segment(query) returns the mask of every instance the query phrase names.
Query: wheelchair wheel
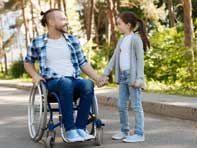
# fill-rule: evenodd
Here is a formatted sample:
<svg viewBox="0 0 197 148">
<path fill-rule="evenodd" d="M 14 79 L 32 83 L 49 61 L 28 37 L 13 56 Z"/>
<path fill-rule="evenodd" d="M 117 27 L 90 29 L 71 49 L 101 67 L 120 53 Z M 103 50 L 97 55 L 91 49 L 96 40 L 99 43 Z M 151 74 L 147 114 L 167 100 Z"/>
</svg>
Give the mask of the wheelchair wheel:
<svg viewBox="0 0 197 148">
<path fill-rule="evenodd" d="M 103 128 L 102 126 L 104 125 L 100 119 L 99 116 L 99 110 L 97 99 L 95 95 L 94 100 L 94 104 L 93 102 L 94 106 L 93 104 L 94 108 L 94 112 L 96 117 L 94 126 L 95 130 L 94 134 L 95 136 L 95 143 L 98 147 L 99 146 L 102 144 L 103 140 Z"/>
<path fill-rule="evenodd" d="M 92 102 L 92 105 L 90 109 L 90 114 L 91 112 L 89 119 L 89 123 L 87 127 L 87 129 L 89 132 L 91 134 L 95 136 L 95 143 L 97 146 L 101 145 L 103 137 L 103 132 L 102 123 L 100 119 L 99 118 L 99 113 L 98 104 L 96 96 L 94 96 L 94 98 Z"/>
<path fill-rule="evenodd" d="M 101 127 L 102 128 L 97 128 L 96 131 L 95 144 L 95 145 L 100 146 L 102 144 L 103 138 L 103 128 Z"/>
<path fill-rule="evenodd" d="M 49 136 L 48 138 L 47 136 L 46 144 L 47 148 L 53 148 L 55 142 L 55 138 L 53 136 Z"/>
<path fill-rule="evenodd" d="M 42 137 L 44 133 L 44 131 L 46 127 L 47 109 L 47 91 L 42 81 L 38 86 L 35 86 L 35 85 L 32 87 L 29 99 L 28 112 L 28 124 L 29 134 L 32 140 L 37 141 L 39 141 Z"/>
</svg>

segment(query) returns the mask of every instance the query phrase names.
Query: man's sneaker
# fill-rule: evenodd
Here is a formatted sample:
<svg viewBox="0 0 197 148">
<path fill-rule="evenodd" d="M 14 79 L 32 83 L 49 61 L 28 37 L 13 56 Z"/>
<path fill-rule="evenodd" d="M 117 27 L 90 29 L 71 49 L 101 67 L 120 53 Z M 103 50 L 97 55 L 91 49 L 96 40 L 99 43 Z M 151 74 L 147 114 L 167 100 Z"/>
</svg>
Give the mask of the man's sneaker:
<svg viewBox="0 0 197 148">
<path fill-rule="evenodd" d="M 77 129 L 78 134 L 85 140 L 90 140 L 96 138 L 94 136 L 89 134 L 82 129 Z"/>
<path fill-rule="evenodd" d="M 74 129 L 66 131 L 66 139 L 70 142 L 77 142 L 84 141 L 84 140 L 78 133 L 76 129 Z"/>
<path fill-rule="evenodd" d="M 141 142 L 145 140 L 145 137 L 140 135 L 135 134 L 131 136 L 126 137 L 128 138 L 123 139 L 123 142 L 131 143 L 134 142 Z"/>
<path fill-rule="evenodd" d="M 121 132 L 119 133 L 118 133 L 112 136 L 112 139 L 116 140 L 120 140 L 125 138 L 129 136 L 130 135 L 122 132 Z"/>
</svg>

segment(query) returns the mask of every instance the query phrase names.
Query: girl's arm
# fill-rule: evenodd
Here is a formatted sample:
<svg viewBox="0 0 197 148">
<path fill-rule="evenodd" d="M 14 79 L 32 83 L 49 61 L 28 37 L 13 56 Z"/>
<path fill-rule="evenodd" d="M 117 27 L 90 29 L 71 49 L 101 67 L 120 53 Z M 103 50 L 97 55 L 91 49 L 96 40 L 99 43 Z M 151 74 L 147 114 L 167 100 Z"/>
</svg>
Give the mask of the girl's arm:
<svg viewBox="0 0 197 148">
<path fill-rule="evenodd" d="M 108 76 L 111 72 L 115 65 L 117 59 L 118 60 L 117 58 L 116 60 L 116 56 L 118 53 L 119 46 L 122 40 L 123 39 L 120 39 L 117 44 L 114 52 L 112 56 L 105 69 L 103 73 L 103 76 Z"/>
<path fill-rule="evenodd" d="M 134 85 L 136 87 L 140 87 L 144 82 L 144 56 L 143 43 L 140 37 L 136 38 L 135 46 L 136 60 L 136 81 Z"/>
<path fill-rule="evenodd" d="M 105 69 L 104 68 L 103 76 L 108 76 L 111 72 L 115 65 L 116 56 L 117 50 L 117 48 L 116 48 L 112 56 Z"/>
</svg>

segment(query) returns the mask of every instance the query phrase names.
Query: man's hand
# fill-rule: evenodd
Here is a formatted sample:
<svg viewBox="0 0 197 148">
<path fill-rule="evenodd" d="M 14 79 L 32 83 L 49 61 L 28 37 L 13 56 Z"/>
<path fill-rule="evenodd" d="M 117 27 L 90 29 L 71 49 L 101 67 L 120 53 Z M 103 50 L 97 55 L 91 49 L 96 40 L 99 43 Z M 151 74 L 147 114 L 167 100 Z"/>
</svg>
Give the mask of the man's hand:
<svg viewBox="0 0 197 148">
<path fill-rule="evenodd" d="M 40 81 L 42 81 L 46 82 L 46 80 L 42 77 L 39 75 L 37 74 L 33 76 L 32 79 L 33 84 L 35 84 L 37 86 L 38 85 Z"/>
<path fill-rule="evenodd" d="M 96 82 L 96 85 L 99 87 L 101 87 L 109 83 L 108 80 L 110 78 L 102 76 L 98 78 Z"/>
<path fill-rule="evenodd" d="M 40 81 L 42 81 L 46 82 L 46 80 L 37 73 L 35 68 L 34 64 L 28 63 L 24 63 L 25 70 L 26 70 L 29 75 L 30 73 L 30 75 L 32 78 L 32 82 L 37 86 L 38 85 Z"/>
</svg>

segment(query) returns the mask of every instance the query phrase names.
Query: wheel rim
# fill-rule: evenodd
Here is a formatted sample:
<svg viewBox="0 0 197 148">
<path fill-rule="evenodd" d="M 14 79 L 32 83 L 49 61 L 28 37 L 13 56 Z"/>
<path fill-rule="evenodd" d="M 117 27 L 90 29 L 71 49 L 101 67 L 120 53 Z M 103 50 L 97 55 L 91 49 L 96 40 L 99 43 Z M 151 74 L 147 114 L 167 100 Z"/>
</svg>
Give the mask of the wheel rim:
<svg viewBox="0 0 197 148">
<path fill-rule="evenodd" d="M 32 139 L 37 141 L 41 139 L 44 131 L 43 130 L 44 126 L 46 123 L 46 93 L 44 89 L 46 89 L 41 85 L 43 84 L 41 84 L 37 86 L 33 86 L 30 96 L 29 100 L 28 111 L 28 124 L 29 132 L 30 136 Z"/>
</svg>

